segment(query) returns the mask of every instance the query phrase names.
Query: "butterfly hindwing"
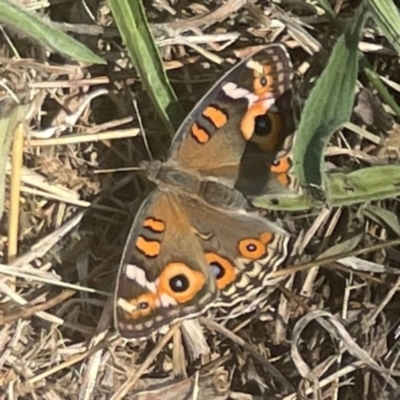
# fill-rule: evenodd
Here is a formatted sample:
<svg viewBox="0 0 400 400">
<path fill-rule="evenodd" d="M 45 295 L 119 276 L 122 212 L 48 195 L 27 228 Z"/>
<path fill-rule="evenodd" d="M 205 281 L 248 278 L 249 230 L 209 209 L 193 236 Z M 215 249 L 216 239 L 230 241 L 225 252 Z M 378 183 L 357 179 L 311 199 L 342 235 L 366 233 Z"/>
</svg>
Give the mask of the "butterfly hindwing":
<svg viewBox="0 0 400 400">
<path fill-rule="evenodd" d="M 205 254 L 210 269 L 216 281 L 220 293 L 214 306 L 221 305 L 230 307 L 247 298 L 253 297 L 266 286 L 272 284 L 268 280 L 272 272 L 276 270 L 287 257 L 289 236 L 283 229 L 254 213 L 250 213 L 243 210 L 224 210 L 211 207 L 195 199 L 184 198 L 181 203 L 185 211 Z"/>
</svg>

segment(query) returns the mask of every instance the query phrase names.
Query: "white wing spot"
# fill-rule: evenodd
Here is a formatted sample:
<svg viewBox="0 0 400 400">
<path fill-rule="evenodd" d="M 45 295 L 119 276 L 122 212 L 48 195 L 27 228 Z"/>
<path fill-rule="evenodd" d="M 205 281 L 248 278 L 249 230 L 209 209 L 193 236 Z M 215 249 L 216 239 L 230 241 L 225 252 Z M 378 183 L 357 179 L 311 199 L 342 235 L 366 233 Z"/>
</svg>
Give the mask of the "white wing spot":
<svg viewBox="0 0 400 400">
<path fill-rule="evenodd" d="M 155 293 L 156 293 L 156 287 L 155 282 L 149 282 L 146 278 L 146 276 L 144 270 L 140 268 L 135 265 L 129 264 L 127 264 L 125 270 L 125 274 L 128 279 L 133 280 L 143 287 L 147 288 L 150 292 Z"/>
<path fill-rule="evenodd" d="M 117 305 L 123 310 L 129 313 L 136 311 L 137 311 L 137 306 L 133 305 L 124 299 L 122 298 L 118 298 L 117 301 Z"/>
<path fill-rule="evenodd" d="M 177 304 L 176 300 L 174 299 L 170 296 L 166 294 L 161 294 L 161 295 L 159 298 L 160 302 L 163 308 L 164 307 L 169 307 Z"/>
<path fill-rule="evenodd" d="M 250 59 L 246 64 L 246 67 L 250 68 L 248 69 L 256 70 L 259 74 L 263 74 L 264 73 L 264 69 L 262 64 L 258 62 L 253 60 L 254 59 Z"/>
<path fill-rule="evenodd" d="M 234 83 L 230 82 L 223 85 L 222 89 L 226 95 L 234 99 L 247 98 L 251 93 L 246 89 L 239 87 Z"/>
</svg>

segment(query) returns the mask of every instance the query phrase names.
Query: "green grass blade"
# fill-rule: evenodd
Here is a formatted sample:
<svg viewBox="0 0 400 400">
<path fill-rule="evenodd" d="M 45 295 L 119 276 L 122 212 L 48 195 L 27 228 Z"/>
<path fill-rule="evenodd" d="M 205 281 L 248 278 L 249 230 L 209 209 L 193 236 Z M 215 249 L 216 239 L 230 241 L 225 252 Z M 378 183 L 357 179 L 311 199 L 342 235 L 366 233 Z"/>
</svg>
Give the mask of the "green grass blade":
<svg viewBox="0 0 400 400">
<path fill-rule="evenodd" d="M 382 31 L 385 35 L 389 43 L 391 43 L 397 52 L 400 53 L 400 15 L 398 7 L 397 8 L 392 0 L 368 0 L 367 4 L 372 17 L 378 26 Z"/>
<path fill-rule="evenodd" d="M 372 69 L 366 59 L 364 58 L 361 64 L 362 65 L 362 69 L 365 74 L 370 82 L 374 86 L 385 103 L 395 112 L 398 117 L 400 117 L 400 108 L 393 96 L 390 93 L 386 86 L 382 81 L 379 75 L 374 71 Z"/>
<path fill-rule="evenodd" d="M 334 12 L 331 6 L 328 1 L 329 0 L 317 0 L 317 2 L 319 5 L 321 7 L 326 11 L 328 15 L 334 18 L 335 16 Z"/>
<path fill-rule="evenodd" d="M 400 237 L 400 222 L 399 217 L 395 211 L 389 210 L 379 206 L 372 204 L 367 204 L 363 209 L 363 215 L 385 228 L 386 230 L 390 231 L 396 235 Z"/>
<path fill-rule="evenodd" d="M 313 197 L 319 200 L 324 200 L 326 187 L 324 183 L 323 166 L 323 150 L 331 134 L 343 124 L 349 120 L 352 111 L 358 68 L 358 54 L 357 50 L 359 39 L 364 23 L 366 10 L 362 4 L 357 11 L 352 21 L 345 31 L 339 38 L 333 49 L 332 54 L 325 69 L 318 80 L 305 105 L 293 148 L 295 174 L 301 186 L 309 190 Z"/>
<path fill-rule="evenodd" d="M 183 119 L 184 115 L 182 111 L 164 70 L 162 61 L 147 22 L 145 11 L 141 0 L 132 1 L 108 0 L 114 19 L 124 42 L 142 80 L 144 86 L 152 102 L 163 121 L 170 134 L 173 135 L 178 128 Z"/>
<path fill-rule="evenodd" d="M 97 64 L 105 64 L 104 60 L 82 44 L 54 27 L 49 23 L 42 20 L 38 16 L 31 12 L 26 11 L 18 5 L 5 0 L 1 0 L 0 13 L 0 23 L 8 26 L 16 30 L 37 41 L 43 45 L 49 48 L 74 59 L 83 62 Z"/>
</svg>

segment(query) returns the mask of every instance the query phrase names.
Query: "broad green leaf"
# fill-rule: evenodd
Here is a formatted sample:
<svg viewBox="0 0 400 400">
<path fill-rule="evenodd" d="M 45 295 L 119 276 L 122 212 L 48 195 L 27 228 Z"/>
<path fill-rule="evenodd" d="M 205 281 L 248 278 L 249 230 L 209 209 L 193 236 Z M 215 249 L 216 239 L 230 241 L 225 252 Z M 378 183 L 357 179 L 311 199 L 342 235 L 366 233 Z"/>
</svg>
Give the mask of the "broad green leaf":
<svg viewBox="0 0 400 400">
<path fill-rule="evenodd" d="M 297 194 L 285 194 L 281 195 L 279 194 L 275 196 L 268 194 L 255 197 L 251 202 L 254 206 L 265 210 L 288 211 L 302 211 L 309 210 L 315 208 L 322 208 L 324 203 L 315 201 L 312 197 L 307 195 L 307 193 L 302 192 Z"/>
<path fill-rule="evenodd" d="M 302 187 L 307 189 L 317 200 L 324 200 L 326 188 L 323 173 L 323 150 L 332 133 L 350 119 L 353 105 L 358 68 L 358 42 L 365 18 L 365 7 L 361 4 L 352 21 L 348 25 L 343 34 L 337 40 L 327 65 L 310 94 L 304 108 L 296 136 L 293 150 L 295 175 Z"/>
<path fill-rule="evenodd" d="M 394 4 L 393 0 L 368 0 L 367 2 L 369 11 L 371 12 L 371 15 L 378 26 L 382 31 L 385 35 L 388 41 L 395 49 L 400 54 L 400 15 L 398 7 Z"/>
<path fill-rule="evenodd" d="M 50 48 L 76 60 L 83 62 L 97 64 L 105 64 L 104 60 L 98 56 L 85 46 L 71 37 L 70 37 L 58 29 L 54 28 L 50 23 L 46 22 L 34 13 L 26 11 L 18 5 L 5 0 L 0 0 L 0 23 L 22 32 L 27 36 Z"/>
<path fill-rule="evenodd" d="M 327 176 L 327 187 L 330 194 L 328 203 L 330 207 L 346 206 L 371 201 L 387 199 L 396 197 L 400 195 L 400 165 L 387 165 L 383 166 L 376 166 L 362 169 L 348 173 L 332 173 Z M 271 195 L 261 196 L 251 201 L 255 206 L 266 209 L 288 211 L 301 211 L 321 207 L 322 203 L 318 204 L 310 198 L 303 194 L 298 194 L 290 196 L 284 195 L 271 198 Z"/>
<path fill-rule="evenodd" d="M 386 165 L 384 166 L 376 166 L 362 169 L 348 173 L 334 173 L 330 176 L 329 185 L 332 192 L 332 205 L 336 206 L 347 205 L 370 201 L 392 198 L 400 195 L 400 165 Z"/>
<path fill-rule="evenodd" d="M 130 1 L 112 0 L 108 0 L 114 19 L 123 40 L 127 48 L 133 62 L 142 80 L 143 84 L 155 107 L 163 121 L 171 136 L 175 133 L 183 119 L 184 115 L 181 109 L 174 92 L 165 73 L 163 66 L 162 61 L 147 22 L 145 11 L 141 0 Z"/>
</svg>

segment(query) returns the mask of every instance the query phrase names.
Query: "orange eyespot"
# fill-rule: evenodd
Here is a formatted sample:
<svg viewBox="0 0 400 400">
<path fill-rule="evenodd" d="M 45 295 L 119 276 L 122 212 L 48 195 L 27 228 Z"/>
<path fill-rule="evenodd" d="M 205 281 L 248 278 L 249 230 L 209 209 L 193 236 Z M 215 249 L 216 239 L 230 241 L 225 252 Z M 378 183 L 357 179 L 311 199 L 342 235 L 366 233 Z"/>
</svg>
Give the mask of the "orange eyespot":
<svg viewBox="0 0 400 400">
<path fill-rule="evenodd" d="M 285 173 L 289 171 L 292 165 L 290 158 L 287 155 L 276 160 L 271 166 L 271 172 L 278 174 Z"/>
<path fill-rule="evenodd" d="M 184 303 L 190 301 L 203 287 L 205 283 L 205 276 L 201 273 L 190 268 L 182 262 L 176 262 L 175 263 L 171 263 L 166 266 L 158 279 L 159 280 L 158 289 L 160 295 L 165 294 L 173 298 L 180 303 Z"/>
<path fill-rule="evenodd" d="M 282 133 L 282 122 L 279 114 L 269 111 L 265 114 L 255 117 L 255 122 L 254 133 L 251 139 L 251 141 L 257 145 L 262 151 L 266 152 L 270 152 L 276 149 L 280 141 Z"/>
<path fill-rule="evenodd" d="M 136 248 L 146 256 L 149 257 L 157 257 L 160 251 L 160 242 L 153 240 L 146 239 L 144 236 L 138 236 L 136 243 Z"/>
<path fill-rule="evenodd" d="M 227 259 L 222 257 L 215 253 L 209 252 L 205 254 L 208 263 L 216 280 L 218 289 L 222 290 L 228 285 L 235 281 L 236 275 L 236 271 L 234 265 Z"/>
<path fill-rule="evenodd" d="M 254 91 L 258 96 L 262 96 L 266 94 L 267 93 L 271 92 L 272 81 L 271 72 L 271 67 L 269 66 L 264 66 L 263 69 L 263 74 L 261 75 L 255 70 L 254 76 L 253 87 Z"/>
<path fill-rule="evenodd" d="M 265 246 L 260 240 L 251 238 L 249 239 L 245 239 L 239 242 L 238 248 L 241 255 L 246 258 L 254 260 L 260 259 L 261 258 L 265 255 L 266 251 Z"/>
<path fill-rule="evenodd" d="M 240 254 L 244 257 L 250 259 L 255 260 L 263 258 L 267 253 L 267 247 L 269 243 L 273 241 L 274 235 L 270 232 L 263 232 L 258 239 L 252 238 L 248 238 L 240 241 L 238 245 L 238 249 Z"/>
<path fill-rule="evenodd" d="M 264 76 L 259 79 L 259 84 L 263 87 L 269 86 L 268 85 L 268 81 L 267 77 Z"/>
<path fill-rule="evenodd" d="M 128 300 L 130 304 L 135 307 L 135 310 L 129 312 L 124 309 L 124 312 L 129 319 L 137 320 L 135 319 L 146 316 L 150 314 L 155 308 L 155 297 L 152 293 L 148 293 L 139 296 L 135 299 Z"/>
<path fill-rule="evenodd" d="M 254 91 L 257 95 L 262 96 L 270 92 L 270 86 L 268 83 L 268 78 L 265 76 L 264 76 L 254 79 L 253 84 Z"/>
<path fill-rule="evenodd" d="M 280 184 L 286 187 L 290 186 L 290 179 L 289 174 L 288 174 L 292 166 L 292 162 L 290 157 L 288 156 L 284 156 L 277 160 L 270 166 L 270 170 L 271 172 L 276 174 L 277 175 L 277 179 Z"/>
</svg>

